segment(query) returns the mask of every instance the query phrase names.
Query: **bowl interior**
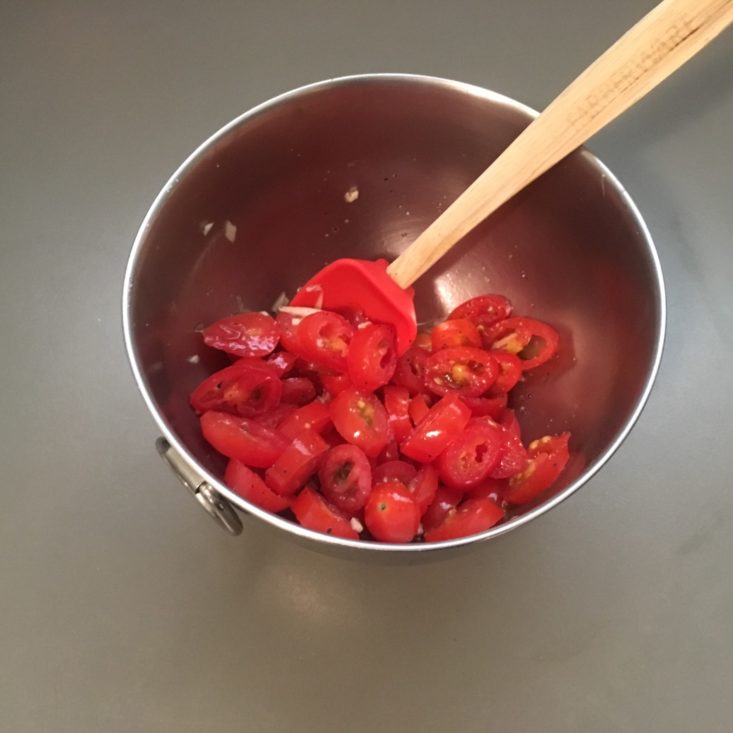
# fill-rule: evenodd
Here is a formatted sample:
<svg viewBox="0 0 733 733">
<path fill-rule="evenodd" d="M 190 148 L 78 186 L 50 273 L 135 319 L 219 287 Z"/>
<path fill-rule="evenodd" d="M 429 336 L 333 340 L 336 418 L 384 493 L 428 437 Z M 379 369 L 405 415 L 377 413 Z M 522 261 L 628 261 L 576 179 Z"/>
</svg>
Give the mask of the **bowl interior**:
<svg viewBox="0 0 733 733">
<path fill-rule="evenodd" d="M 205 469 L 220 478 L 224 461 L 203 442 L 187 398 L 194 385 L 227 360 L 203 346 L 197 329 L 219 317 L 245 309 L 268 309 L 282 291 L 288 294 L 325 264 L 341 256 L 394 258 L 484 169 L 530 121 L 532 113 L 507 99 L 460 84 L 410 77 L 366 77 L 320 85 L 285 96 L 244 116 L 216 136 L 184 165 L 159 198 L 139 236 L 129 273 L 129 334 L 143 387 L 166 426 Z M 518 312 L 546 320 L 558 329 L 562 337 L 560 357 L 529 375 L 513 400 L 528 439 L 569 429 L 575 459 L 556 492 L 594 464 L 624 431 L 641 401 L 659 349 L 662 300 L 653 251 L 641 221 L 618 184 L 590 154 L 578 150 L 478 227 L 415 286 L 419 321 L 433 321 L 470 296 L 493 292 L 507 294 Z"/>
</svg>

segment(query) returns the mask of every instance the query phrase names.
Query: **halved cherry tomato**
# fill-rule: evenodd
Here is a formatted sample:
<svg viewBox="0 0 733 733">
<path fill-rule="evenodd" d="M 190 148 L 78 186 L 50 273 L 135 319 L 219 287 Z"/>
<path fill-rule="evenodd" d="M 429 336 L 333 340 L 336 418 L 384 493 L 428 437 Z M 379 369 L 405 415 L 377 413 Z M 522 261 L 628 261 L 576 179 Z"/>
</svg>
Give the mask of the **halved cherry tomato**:
<svg viewBox="0 0 733 733">
<path fill-rule="evenodd" d="M 376 484 L 387 482 L 397 481 L 408 487 L 417 474 L 417 470 L 412 464 L 399 460 L 391 460 L 383 463 L 376 467 L 373 471 L 373 483 Z"/>
<path fill-rule="evenodd" d="M 438 472 L 432 464 L 424 464 L 419 470 L 408 486 L 410 492 L 422 515 L 432 503 L 435 497 L 438 487 Z"/>
<path fill-rule="evenodd" d="M 257 417 L 256 419 L 258 423 L 270 428 L 278 428 L 289 416 L 295 412 L 297 408 L 294 405 L 282 404 L 272 410 Z"/>
<path fill-rule="evenodd" d="M 470 410 L 456 395 L 447 395 L 441 399 L 415 427 L 408 438 L 401 444 L 401 449 L 404 454 L 413 459 L 424 463 L 431 462 L 463 431 L 471 416 Z"/>
<path fill-rule="evenodd" d="M 424 392 L 416 395 L 410 400 L 408 409 L 409 413 L 409 417 L 413 425 L 416 425 L 426 416 L 430 409 L 430 405 Z"/>
<path fill-rule="evenodd" d="M 337 507 L 351 516 L 363 508 L 372 489 L 372 472 L 369 461 L 363 451 L 355 445 L 343 444 L 330 449 L 326 455 L 319 471 L 319 476 L 322 494 Z"/>
<path fill-rule="evenodd" d="M 557 352 L 559 344 L 559 334 L 552 326 L 539 320 L 528 318 L 521 318 L 522 326 L 530 335 L 530 341 L 519 354 L 522 370 L 527 371 L 535 368 L 549 361 Z"/>
<path fill-rule="evenodd" d="M 297 337 L 297 327 L 303 318 L 281 311 L 276 315 L 276 323 L 280 331 L 280 344 L 286 351 L 297 356 L 302 356 L 300 349 L 300 343 Z"/>
<path fill-rule="evenodd" d="M 414 345 L 399 358 L 395 372 L 393 382 L 398 385 L 407 388 L 411 395 L 424 391 L 425 387 L 424 381 L 426 364 L 431 353 L 421 348 Z"/>
<path fill-rule="evenodd" d="M 349 387 L 352 386 L 348 374 L 340 374 L 334 375 L 324 374 L 320 376 L 320 381 L 326 391 L 332 397 L 334 397 Z"/>
<path fill-rule="evenodd" d="M 506 409 L 498 422 L 503 427 L 510 433 L 514 435 L 521 440 L 521 427 L 516 415 L 515 411 L 511 409 Z"/>
<path fill-rule="evenodd" d="M 280 331 L 275 321 L 271 316 L 258 312 L 247 312 L 230 316 L 215 322 L 204 329 L 202 333 L 204 342 L 209 346 L 240 357 L 261 357 L 270 354 L 277 346 L 280 336 Z"/>
<path fill-rule="evenodd" d="M 505 393 L 500 393 L 493 396 L 465 397 L 460 397 L 470 409 L 474 417 L 480 417 L 487 416 L 493 419 L 499 419 L 503 414 L 508 403 L 508 395 Z"/>
<path fill-rule="evenodd" d="M 476 486 L 489 476 L 499 461 L 506 439 L 506 432 L 498 425 L 493 425 L 486 421 L 469 423 L 465 429 L 441 454 L 437 462 L 440 478 L 450 488 L 464 491 Z"/>
<path fill-rule="evenodd" d="M 473 298 L 456 307 L 449 315 L 448 319 L 468 319 L 472 321 L 478 326 L 487 327 L 501 320 L 508 318 L 512 311 L 512 303 L 502 295 L 485 295 Z"/>
<path fill-rule="evenodd" d="M 335 397 L 329 406 L 330 415 L 336 429 L 347 442 L 357 445 L 370 457 L 377 457 L 388 444 L 390 438 L 387 414 L 381 402 L 375 396 L 352 387 L 345 390 Z"/>
<path fill-rule="evenodd" d="M 432 349 L 432 338 L 430 333 L 425 331 L 419 331 L 416 336 L 413 346 L 424 350 L 430 352 Z"/>
<path fill-rule="evenodd" d="M 503 496 L 508 486 L 508 480 L 504 479 L 501 480 L 489 478 L 482 482 L 477 486 L 470 489 L 466 494 L 467 497 L 474 498 L 487 498 L 500 505 L 503 503 Z"/>
<path fill-rule="evenodd" d="M 364 519 L 369 532 L 377 539 L 386 542 L 409 542 L 416 536 L 420 522 L 420 510 L 407 489 L 401 482 L 394 481 L 380 484 L 374 487 L 365 506 Z"/>
<path fill-rule="evenodd" d="M 504 479 L 512 477 L 524 468 L 527 462 L 527 452 L 519 437 L 508 430 L 504 429 L 504 434 L 505 440 L 499 461 L 490 474 L 491 478 L 498 479 Z"/>
<path fill-rule="evenodd" d="M 433 329 L 431 333 L 431 344 L 433 352 L 446 348 L 453 348 L 466 346 L 473 347 L 481 347 L 482 344 L 481 337 L 475 325 L 469 319 L 451 319 L 438 324 Z"/>
<path fill-rule="evenodd" d="M 224 482 L 237 494 L 261 508 L 274 513 L 282 511 L 290 506 L 289 500 L 276 494 L 269 488 L 261 477 L 240 461 L 232 459 L 228 464 L 224 476 Z"/>
<path fill-rule="evenodd" d="M 346 371 L 346 360 L 349 346 L 354 334 L 354 329 L 347 320 L 335 313 L 323 311 L 306 316 L 297 326 L 296 334 L 300 350 L 308 359 L 321 366 L 343 372 Z"/>
<path fill-rule="evenodd" d="M 522 504 L 530 502 L 551 486 L 560 475 L 568 462 L 569 456 L 568 444 L 569 432 L 556 436 L 545 436 L 529 444 L 528 460 L 524 468 L 510 479 L 508 488 L 505 494 L 505 499 L 512 504 Z"/>
<path fill-rule="evenodd" d="M 276 369 L 278 373 L 278 376 L 282 377 L 292 371 L 298 359 L 296 355 L 289 352 L 280 350 L 274 353 L 266 359 L 266 363 Z"/>
<path fill-rule="evenodd" d="M 508 318 L 487 327 L 483 332 L 484 347 L 493 351 L 503 351 L 513 354 L 517 354 L 523 350 L 531 340 L 532 336 L 522 318 Z"/>
<path fill-rule="evenodd" d="M 309 404 L 296 409 L 284 418 L 278 427 L 280 433 L 291 440 L 295 438 L 303 429 L 312 429 L 321 434 L 329 425 L 331 421 L 328 408 L 319 400 L 315 400 Z"/>
<path fill-rule="evenodd" d="M 425 511 L 422 518 L 423 527 L 427 531 L 440 525 L 450 510 L 454 509 L 460 502 L 463 497 L 462 492 L 455 491 L 443 486 L 438 486 L 433 500 Z"/>
<path fill-rule="evenodd" d="M 268 468 L 278 459 L 288 445 L 287 441 L 280 433 L 253 420 L 215 411 L 210 411 L 201 416 L 200 421 L 202 432 L 206 440 L 218 451 L 227 457 L 236 459 L 251 467 Z"/>
<path fill-rule="evenodd" d="M 373 457 L 369 459 L 372 463 L 373 467 L 378 466 L 384 463 L 392 461 L 399 460 L 400 456 L 399 451 L 399 446 L 396 440 L 390 439 L 383 451 L 375 458 Z"/>
<path fill-rule="evenodd" d="M 425 542 L 437 542 L 476 534 L 486 531 L 503 519 L 504 515 L 503 509 L 490 499 L 482 498 L 468 498 L 455 509 L 450 510 L 442 522 L 438 526 L 425 531 Z"/>
<path fill-rule="evenodd" d="M 469 397 L 481 395 L 491 387 L 498 375 L 498 366 L 495 358 L 482 349 L 470 347 L 447 348 L 431 354 L 426 365 L 424 382 L 428 390 L 439 395 L 453 393 Z"/>
<path fill-rule="evenodd" d="M 412 425 L 408 409 L 410 401 L 409 391 L 403 387 L 388 385 L 384 389 L 384 404 L 387 412 L 389 425 L 395 440 L 399 442 L 405 439 L 412 429 Z"/>
<path fill-rule="evenodd" d="M 495 351 L 491 354 L 497 362 L 499 368 L 499 372 L 492 388 L 493 393 L 508 393 L 518 383 L 522 376 L 522 362 L 517 356 L 508 352 L 499 351 Z"/>
<path fill-rule="evenodd" d="M 282 379 L 282 392 L 281 401 L 290 404 L 301 405 L 306 405 L 315 399 L 316 395 L 316 390 L 312 381 L 305 377 L 294 377 Z"/>
<path fill-rule="evenodd" d="M 334 508 L 329 505 L 312 487 L 305 487 L 292 502 L 291 509 L 299 522 L 303 527 L 326 534 L 349 539 L 358 539 L 359 535 L 352 527 L 349 521 Z"/>
<path fill-rule="evenodd" d="M 313 429 L 303 429 L 265 473 L 265 480 L 269 487 L 276 493 L 283 496 L 293 495 L 318 469 L 322 458 L 330 446 Z"/>
<path fill-rule="evenodd" d="M 378 324 L 370 324 L 357 328 L 350 343 L 346 360 L 349 377 L 356 388 L 372 391 L 388 383 L 394 374 L 397 362 L 396 339 L 394 328 L 388 325 Z"/>
</svg>

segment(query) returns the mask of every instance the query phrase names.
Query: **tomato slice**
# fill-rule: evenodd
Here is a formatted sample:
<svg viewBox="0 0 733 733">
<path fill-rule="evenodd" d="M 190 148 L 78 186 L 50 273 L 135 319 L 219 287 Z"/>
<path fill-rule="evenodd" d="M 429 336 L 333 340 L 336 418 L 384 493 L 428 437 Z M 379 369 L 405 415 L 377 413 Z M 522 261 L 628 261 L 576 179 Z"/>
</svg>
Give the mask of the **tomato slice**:
<svg viewBox="0 0 733 733">
<path fill-rule="evenodd" d="M 280 350 L 266 358 L 266 363 L 276 369 L 278 376 L 282 377 L 290 372 L 294 368 L 298 358 L 296 355 L 289 352 Z"/>
<path fill-rule="evenodd" d="M 280 331 L 274 319 L 269 315 L 258 312 L 248 312 L 230 316 L 215 322 L 204 329 L 202 333 L 204 342 L 209 346 L 240 357 L 262 357 L 271 353 L 277 346 L 280 336 Z"/>
<path fill-rule="evenodd" d="M 411 395 L 415 395 L 425 390 L 424 380 L 425 376 L 425 370 L 430 353 L 424 349 L 413 345 L 398 360 L 393 380 L 394 384 L 407 388 Z"/>
<path fill-rule="evenodd" d="M 422 518 L 422 522 L 425 532 L 440 525 L 449 512 L 457 506 L 463 497 L 462 492 L 455 491 L 443 486 L 439 485 L 432 501 L 424 513 Z"/>
<path fill-rule="evenodd" d="M 324 374 L 320 376 L 320 381 L 325 391 L 332 397 L 334 397 L 352 385 L 348 375 L 347 374 L 329 375 Z"/>
<path fill-rule="evenodd" d="M 364 507 L 372 488 L 372 471 L 368 459 L 362 450 L 355 445 L 343 444 L 330 449 L 326 455 L 319 471 L 321 490 L 328 500 L 338 508 L 350 515 L 354 514 Z"/>
<path fill-rule="evenodd" d="M 282 496 L 288 496 L 294 494 L 318 470 L 322 457 L 329 447 L 317 432 L 306 428 L 299 433 L 265 473 L 265 480 L 269 487 L 276 493 Z"/>
<path fill-rule="evenodd" d="M 407 489 L 401 482 L 396 481 L 379 484 L 374 487 L 369 497 L 365 507 L 364 517 L 366 526 L 374 538 L 386 542 L 409 542 L 416 536 L 420 522 L 420 510 Z"/>
<path fill-rule="evenodd" d="M 432 338 L 431 333 L 425 331 L 421 331 L 417 333 L 413 346 L 424 350 L 430 352 L 432 349 Z"/>
<path fill-rule="evenodd" d="M 522 326 L 530 335 L 530 340 L 523 350 L 517 354 L 520 358 L 522 371 L 527 371 L 535 368 L 547 362 L 557 353 L 559 344 L 559 334 L 551 325 L 535 319 L 521 318 Z"/>
<path fill-rule="evenodd" d="M 487 498 L 500 505 L 503 503 L 503 497 L 509 482 L 505 479 L 501 480 L 489 478 L 482 482 L 477 486 L 472 488 L 467 492 L 466 496 L 472 498 Z"/>
<path fill-rule="evenodd" d="M 454 348 L 467 346 L 472 347 L 482 347 L 481 337 L 475 325 L 469 319 L 451 319 L 438 324 L 434 327 L 431 333 L 431 350 L 434 352 L 446 348 Z"/>
<path fill-rule="evenodd" d="M 289 416 L 295 412 L 297 408 L 293 405 L 283 404 L 282 403 L 277 407 L 261 415 L 256 418 L 257 422 L 270 428 L 278 428 Z"/>
<path fill-rule="evenodd" d="M 466 428 L 445 450 L 439 457 L 437 462 L 440 478 L 448 487 L 462 491 L 476 486 L 489 476 L 499 461 L 506 439 L 506 432 L 498 425 L 492 425 L 487 421 L 468 423 Z"/>
<path fill-rule="evenodd" d="M 499 369 L 498 375 L 492 387 L 492 392 L 507 393 L 514 388 L 521 378 L 523 369 L 521 359 L 515 355 L 508 352 L 499 351 L 492 352 L 492 355 L 497 362 Z"/>
<path fill-rule="evenodd" d="M 508 403 L 508 395 L 504 392 L 493 396 L 465 397 L 461 398 L 470 409 L 474 417 L 488 417 L 497 420 L 503 415 Z"/>
<path fill-rule="evenodd" d="M 308 359 L 320 366 L 343 372 L 347 370 L 347 355 L 350 343 L 354 334 L 354 329 L 346 319 L 334 312 L 322 311 L 305 317 L 297 326 L 296 335 L 301 353 Z"/>
<path fill-rule="evenodd" d="M 551 486 L 560 475 L 568 462 L 569 457 L 568 442 L 570 436 L 568 432 L 557 436 L 545 436 L 530 443 L 528 453 L 528 460 L 524 468 L 510 479 L 504 498 L 512 504 L 524 504 L 530 502 Z"/>
<path fill-rule="evenodd" d="M 512 311 L 512 304 L 505 296 L 490 294 L 476 297 L 464 302 L 453 310 L 449 315 L 448 319 L 469 319 L 478 326 L 487 327 L 509 317 Z"/>
<path fill-rule="evenodd" d="M 456 395 L 447 395 L 441 399 L 415 427 L 408 438 L 401 445 L 402 452 L 409 457 L 423 463 L 431 462 L 463 431 L 471 416 L 470 410 Z"/>
<path fill-rule="evenodd" d="M 453 393 L 469 397 L 481 395 L 491 387 L 498 375 L 498 364 L 492 355 L 482 349 L 470 347 L 447 348 L 432 354 L 427 361 L 424 382 L 428 390 L 439 395 Z"/>
<path fill-rule="evenodd" d="M 498 423 L 510 433 L 514 435 L 521 440 L 521 427 L 517 417 L 515 411 L 511 409 L 506 409 Z"/>
<path fill-rule="evenodd" d="M 280 332 L 280 343 L 283 349 L 296 356 L 301 357 L 300 342 L 297 336 L 297 327 L 303 319 L 282 311 L 276 315 L 276 323 Z"/>
<path fill-rule="evenodd" d="M 387 413 L 379 400 L 373 395 L 352 387 L 345 390 L 335 397 L 329 406 L 330 415 L 334 425 L 343 438 L 348 442 L 359 446 L 369 458 L 378 456 L 387 445 L 390 438 Z"/>
<path fill-rule="evenodd" d="M 202 381 L 191 395 L 190 402 L 195 411 L 200 414 L 212 410 L 228 412 L 247 417 L 258 416 L 275 408 L 281 402 L 282 386 L 275 369 L 266 363 L 254 362 L 238 362 L 211 375 Z"/>
<path fill-rule="evenodd" d="M 399 446 L 396 440 L 390 439 L 387 445 L 379 455 L 375 459 L 374 457 L 370 458 L 373 468 L 387 462 L 398 460 L 400 459 Z"/>
<path fill-rule="evenodd" d="M 278 426 L 279 432 L 287 438 L 293 440 L 303 429 L 312 429 L 321 434 L 331 423 L 328 407 L 318 400 L 315 400 L 309 404 L 296 409 L 284 418 Z"/>
<path fill-rule="evenodd" d="M 526 326 L 523 318 L 509 318 L 498 322 L 486 328 L 483 333 L 483 337 L 485 346 L 493 351 L 503 351 L 513 354 L 517 354 L 523 350 L 529 343 L 532 337 L 531 333 Z"/>
<path fill-rule="evenodd" d="M 359 539 L 359 535 L 352 527 L 349 521 L 333 507 L 329 506 L 323 497 L 310 487 L 305 487 L 292 502 L 291 509 L 299 522 L 303 527 L 330 535 L 350 539 Z"/>
<path fill-rule="evenodd" d="M 405 486 L 409 486 L 418 473 L 417 469 L 412 464 L 399 460 L 391 460 L 383 463 L 376 467 L 373 472 L 373 482 L 375 485 L 380 483 L 397 481 L 401 483 Z"/>
<path fill-rule="evenodd" d="M 410 401 L 408 409 L 409 413 L 409 417 L 414 425 L 418 424 L 427 414 L 431 408 L 427 396 L 423 392 L 414 396 Z"/>
<path fill-rule="evenodd" d="M 293 377 L 282 380 L 282 392 L 281 401 L 290 404 L 301 405 L 305 405 L 313 401 L 316 396 L 316 389 L 312 381 L 306 377 Z"/>
<path fill-rule="evenodd" d="M 424 464 L 418 471 L 414 478 L 409 484 L 408 488 L 422 515 L 434 501 L 438 487 L 438 472 L 433 464 Z"/>
<path fill-rule="evenodd" d="M 373 391 L 389 382 L 394 374 L 397 362 L 396 341 L 395 329 L 391 326 L 380 324 L 367 324 L 356 330 L 349 346 L 347 358 L 348 373 L 352 383 L 358 388 L 369 391 Z"/>
<path fill-rule="evenodd" d="M 457 509 L 450 510 L 439 525 L 426 531 L 424 536 L 426 542 L 437 542 L 476 534 L 486 531 L 499 522 L 504 518 L 504 510 L 492 500 L 485 498 L 469 498 L 459 505 Z"/>
<path fill-rule="evenodd" d="M 384 387 L 384 405 L 387 412 L 389 425 L 394 438 L 398 443 L 405 439 L 412 429 L 412 425 L 408 411 L 410 400 L 409 391 L 403 387 L 389 385 Z"/>
<path fill-rule="evenodd" d="M 265 510 L 274 513 L 278 513 L 289 507 L 290 503 L 288 499 L 274 493 L 260 476 L 249 468 L 242 462 L 232 459 L 228 463 L 224 476 L 224 482 L 238 495 Z"/>
<path fill-rule="evenodd" d="M 227 457 L 236 459 L 251 467 L 268 468 L 276 461 L 287 447 L 287 441 L 280 433 L 253 420 L 216 411 L 210 411 L 201 416 L 200 421 L 202 432 L 206 440 L 218 451 Z"/>
<path fill-rule="evenodd" d="M 506 429 L 504 429 L 504 442 L 499 461 L 490 474 L 491 478 L 498 479 L 504 479 L 512 477 L 524 468 L 527 463 L 527 452 L 519 437 Z"/>
</svg>

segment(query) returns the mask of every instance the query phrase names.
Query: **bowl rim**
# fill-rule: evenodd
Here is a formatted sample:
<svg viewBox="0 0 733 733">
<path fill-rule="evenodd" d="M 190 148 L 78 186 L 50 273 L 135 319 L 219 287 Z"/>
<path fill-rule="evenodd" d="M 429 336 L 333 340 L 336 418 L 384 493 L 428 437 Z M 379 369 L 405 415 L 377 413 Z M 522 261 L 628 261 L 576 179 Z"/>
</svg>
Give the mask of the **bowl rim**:
<svg viewBox="0 0 733 733">
<path fill-rule="evenodd" d="M 303 96 L 338 86 L 387 82 L 399 82 L 455 91 L 489 101 L 520 112 L 531 119 L 539 115 L 536 110 L 507 96 L 473 84 L 433 76 L 407 73 L 365 73 L 332 78 L 304 85 L 271 98 L 249 109 L 221 127 L 200 144 L 177 168 L 158 193 L 143 219 L 136 234 L 125 270 L 122 298 L 122 321 L 125 347 L 135 381 L 146 405 L 161 433 L 187 464 L 239 510 L 252 515 L 285 532 L 326 545 L 354 550 L 383 553 L 433 552 L 461 547 L 499 537 L 527 524 L 562 503 L 593 478 L 617 451 L 636 424 L 646 404 L 658 374 L 665 342 L 667 311 L 664 279 L 658 254 L 649 230 L 636 205 L 622 184 L 603 162 L 585 148 L 581 148 L 586 159 L 616 190 L 637 225 L 653 269 L 656 284 L 655 293 L 659 315 L 656 328 L 653 358 L 644 386 L 628 419 L 609 446 L 565 489 L 525 513 L 476 535 L 432 543 L 388 543 L 340 538 L 307 529 L 292 521 L 266 511 L 238 496 L 199 463 L 168 425 L 155 405 L 139 365 L 138 353 L 132 338 L 131 306 L 137 262 L 151 225 L 181 180 L 211 148 L 231 133 L 265 112 Z"/>
</svg>

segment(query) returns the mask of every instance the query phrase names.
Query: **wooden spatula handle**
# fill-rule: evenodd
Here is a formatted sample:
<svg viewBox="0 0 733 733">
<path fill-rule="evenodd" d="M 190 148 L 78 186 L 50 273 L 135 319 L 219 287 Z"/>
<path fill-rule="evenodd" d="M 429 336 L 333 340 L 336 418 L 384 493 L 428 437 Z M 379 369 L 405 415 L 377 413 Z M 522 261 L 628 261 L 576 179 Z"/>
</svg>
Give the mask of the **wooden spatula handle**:
<svg viewBox="0 0 733 733">
<path fill-rule="evenodd" d="M 388 274 L 403 288 L 408 287 L 465 235 L 498 207 L 579 146 L 641 98 L 711 41 L 733 21 L 733 0 L 664 0 L 625 34 L 565 89 L 513 142 L 479 178 L 388 267 Z"/>
</svg>

